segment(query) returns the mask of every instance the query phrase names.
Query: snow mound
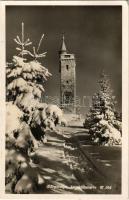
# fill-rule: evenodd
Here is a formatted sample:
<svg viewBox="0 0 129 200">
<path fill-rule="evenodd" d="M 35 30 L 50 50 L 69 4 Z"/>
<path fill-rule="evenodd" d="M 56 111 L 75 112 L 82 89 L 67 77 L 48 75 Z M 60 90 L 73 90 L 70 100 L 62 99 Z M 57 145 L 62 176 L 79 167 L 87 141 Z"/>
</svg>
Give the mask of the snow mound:
<svg viewBox="0 0 129 200">
<path fill-rule="evenodd" d="M 107 121 L 103 119 L 101 120 L 97 123 L 98 124 L 92 126 L 90 131 L 92 131 L 92 138 L 95 143 L 105 145 L 105 146 L 120 145 L 122 144 L 121 134 L 119 130 L 118 130 L 111 124 Z"/>
<path fill-rule="evenodd" d="M 23 114 L 25 114 L 15 105 L 11 103 L 13 102 L 10 102 L 6 103 L 6 133 L 9 133 L 15 130 L 18 130 L 21 124 L 21 118 L 23 118 Z"/>
<path fill-rule="evenodd" d="M 50 116 L 54 118 L 61 118 L 63 116 L 63 112 L 62 111 L 58 106 L 54 105 L 48 105 L 48 107 L 46 109 L 46 113 L 47 117 L 51 117 Z"/>
<path fill-rule="evenodd" d="M 11 193 L 30 193 L 34 192 L 35 188 L 40 187 L 38 186 L 43 186 L 44 182 L 44 180 L 40 173 L 34 169 L 33 168 L 30 164 L 30 158 L 29 154 L 33 151 L 38 148 L 38 144 L 31 132 L 29 125 L 23 120 L 24 118 L 24 113 L 15 105 L 11 103 L 13 102 L 10 102 L 6 104 L 6 117 L 7 121 L 6 126 L 6 168 L 5 179 L 6 189 Z"/>
</svg>

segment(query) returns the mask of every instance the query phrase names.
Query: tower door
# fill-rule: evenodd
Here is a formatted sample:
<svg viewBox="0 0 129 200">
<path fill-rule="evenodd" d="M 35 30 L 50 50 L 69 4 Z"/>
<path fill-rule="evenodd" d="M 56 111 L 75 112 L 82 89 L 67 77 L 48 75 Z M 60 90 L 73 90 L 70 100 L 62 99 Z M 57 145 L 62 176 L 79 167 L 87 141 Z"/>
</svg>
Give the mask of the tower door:
<svg viewBox="0 0 129 200">
<path fill-rule="evenodd" d="M 68 91 L 67 91 L 65 92 L 64 93 L 64 104 L 71 104 L 72 102 L 72 92 Z"/>
</svg>

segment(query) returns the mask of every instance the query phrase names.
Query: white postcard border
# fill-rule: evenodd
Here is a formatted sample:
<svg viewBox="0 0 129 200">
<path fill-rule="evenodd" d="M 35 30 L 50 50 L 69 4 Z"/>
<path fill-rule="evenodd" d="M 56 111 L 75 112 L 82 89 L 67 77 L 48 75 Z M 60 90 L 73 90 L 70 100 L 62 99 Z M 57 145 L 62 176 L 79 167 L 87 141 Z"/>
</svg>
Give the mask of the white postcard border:
<svg viewBox="0 0 129 200">
<path fill-rule="evenodd" d="M 40 199 L 44 198 L 45 199 L 88 199 L 128 199 L 128 191 L 129 187 L 128 182 L 129 177 L 128 170 L 128 156 L 129 136 L 128 138 L 129 130 L 128 124 L 129 120 L 129 84 L 128 79 L 129 81 L 128 58 L 128 48 L 129 44 L 128 37 L 128 17 L 129 19 L 128 12 L 128 2 L 124 1 L 2 1 L 0 4 L 0 27 L 2 31 L 0 31 L 0 65 L 1 69 L 0 78 L 0 114 L 1 118 L 0 123 L 0 147 L 1 145 L 0 154 L 1 163 L 0 172 L 0 197 L 4 198 L 15 199 L 22 199 L 22 198 L 26 199 L 30 198 L 35 199 L 39 198 Z M 5 21 L 6 17 L 5 8 L 6 5 L 24 5 L 29 6 L 34 5 L 32 6 L 39 5 L 73 5 L 77 6 L 79 5 L 94 6 L 105 5 L 103 6 L 118 5 L 122 5 L 122 122 L 123 120 L 122 127 L 123 136 L 122 151 L 122 195 L 102 195 L 87 194 L 83 195 L 75 194 L 71 195 L 71 194 L 33 194 L 26 195 L 22 194 L 5 194 L 5 156 L 5 134 L 4 136 L 5 130 L 5 62 L 6 64 L 5 57 L 6 44 L 5 35 L 6 32 L 5 27 Z"/>
</svg>

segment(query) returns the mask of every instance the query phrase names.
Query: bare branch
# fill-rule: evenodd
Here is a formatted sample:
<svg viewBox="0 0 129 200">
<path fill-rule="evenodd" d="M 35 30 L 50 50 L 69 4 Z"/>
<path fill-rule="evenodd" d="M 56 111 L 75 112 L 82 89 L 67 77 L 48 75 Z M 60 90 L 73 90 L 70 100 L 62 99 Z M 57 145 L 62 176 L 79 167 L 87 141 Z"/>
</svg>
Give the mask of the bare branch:
<svg viewBox="0 0 129 200">
<path fill-rule="evenodd" d="M 40 47 L 43 39 L 44 38 L 44 34 L 42 34 L 41 38 L 38 45 L 37 52 L 38 53 Z"/>
</svg>

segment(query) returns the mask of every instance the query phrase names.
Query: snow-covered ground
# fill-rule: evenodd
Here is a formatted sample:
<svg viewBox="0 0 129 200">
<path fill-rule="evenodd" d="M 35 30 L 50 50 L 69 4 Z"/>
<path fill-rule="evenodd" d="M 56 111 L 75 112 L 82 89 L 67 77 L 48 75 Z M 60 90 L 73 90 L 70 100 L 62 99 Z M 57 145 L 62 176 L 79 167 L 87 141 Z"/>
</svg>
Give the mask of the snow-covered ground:
<svg viewBox="0 0 129 200">
<path fill-rule="evenodd" d="M 93 146 L 89 140 L 89 135 L 87 134 L 87 130 L 82 127 L 80 121 L 76 120 L 72 120 L 69 127 L 58 127 L 59 130 L 58 133 L 48 131 L 47 136 L 47 142 L 43 145 L 36 151 L 36 155 L 34 159 L 38 166 L 42 171 L 43 176 L 47 185 L 45 189 L 37 192 L 41 193 L 100 193 L 107 193 L 109 194 L 120 193 L 121 183 L 120 176 L 121 178 L 121 147 L 115 147 Z M 100 186 L 104 186 L 104 189 L 100 189 Z M 81 187 L 83 186 L 88 186 L 85 188 Z M 77 141 L 80 142 L 78 146 Z M 117 166 L 117 170 L 115 170 Z M 106 186 L 108 186 L 106 190 Z"/>
<path fill-rule="evenodd" d="M 59 134 L 47 132 L 47 143 L 40 147 L 36 152 L 35 156 L 33 157 L 34 161 L 35 163 L 36 161 L 38 168 L 42 169 L 42 174 L 45 180 L 46 184 L 46 188 L 43 190 L 38 191 L 38 193 L 73 193 L 77 193 L 81 194 L 85 192 L 80 188 L 79 183 L 75 176 L 74 176 L 73 172 L 70 168 L 70 161 L 66 157 L 64 153 L 64 143 L 65 141 L 63 136 Z"/>
<path fill-rule="evenodd" d="M 98 146 L 93 145 L 87 130 L 83 127 L 83 119 L 78 116 L 74 115 L 64 115 L 64 119 L 66 118 L 68 122 L 68 126 L 65 127 L 57 126 L 57 133 L 54 129 L 53 131 L 47 130 L 44 141 L 36 151 L 30 154 L 31 158 L 31 162 L 27 164 L 30 166 L 27 170 L 27 176 L 25 173 L 22 177 L 17 183 L 15 190 L 18 193 L 22 193 L 26 191 L 26 189 L 31 193 L 66 193 L 71 194 L 75 193 L 80 194 L 86 193 L 90 194 L 96 193 L 98 194 L 103 193 L 107 193 L 111 194 L 120 193 L 121 185 L 121 146 L 116 147 Z M 23 113 L 18 109 L 16 105 L 12 105 L 11 103 L 7 103 L 7 115 L 9 123 L 8 123 L 6 128 L 9 133 L 13 130 L 17 130 L 21 124 L 21 120 Z M 34 190 L 30 190 L 37 179 L 39 184 Z M 12 117 L 15 112 L 17 113 L 16 119 L 12 118 Z M 26 130 L 21 133 L 21 137 L 25 134 Z M 104 190 L 100 189 L 100 185 L 104 187 Z M 30 178 L 36 173 L 33 180 Z M 29 187 L 29 183 L 31 183 L 30 189 L 23 186 Z M 18 145 L 22 144 L 20 139 Z M 12 120 L 12 119 L 14 119 L 14 124 Z M 41 181 L 44 184 L 40 184 Z M 108 186 L 107 190 L 105 188 Z"/>
</svg>

